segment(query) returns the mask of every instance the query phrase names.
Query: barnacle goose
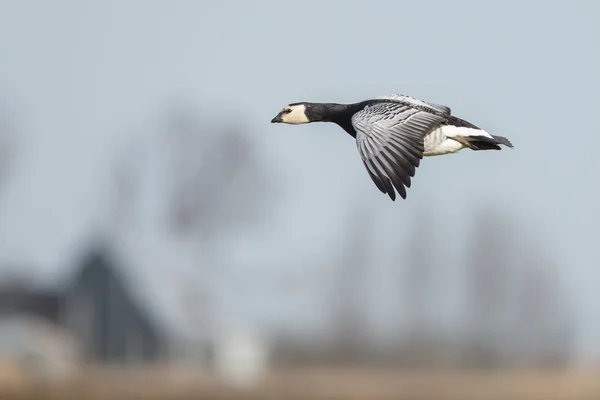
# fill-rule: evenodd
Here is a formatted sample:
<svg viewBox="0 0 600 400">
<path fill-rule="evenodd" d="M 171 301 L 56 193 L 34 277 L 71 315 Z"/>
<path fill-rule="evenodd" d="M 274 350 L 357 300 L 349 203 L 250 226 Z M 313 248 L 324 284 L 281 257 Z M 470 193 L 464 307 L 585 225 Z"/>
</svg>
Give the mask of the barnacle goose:
<svg viewBox="0 0 600 400">
<path fill-rule="evenodd" d="M 423 156 L 434 156 L 455 153 L 464 148 L 475 150 L 501 150 L 499 144 L 512 148 L 512 143 L 505 137 L 492 135 L 471 123 L 452 115 L 449 107 L 435 103 L 427 102 L 406 95 L 392 94 L 350 104 L 297 102 L 287 105 L 270 121 L 274 123 L 301 124 L 316 122 L 334 122 L 356 139 L 358 151 L 369 175 L 379 190 L 395 201 L 397 192 L 406 200 L 406 188 L 411 187 L 411 180 Z"/>
</svg>

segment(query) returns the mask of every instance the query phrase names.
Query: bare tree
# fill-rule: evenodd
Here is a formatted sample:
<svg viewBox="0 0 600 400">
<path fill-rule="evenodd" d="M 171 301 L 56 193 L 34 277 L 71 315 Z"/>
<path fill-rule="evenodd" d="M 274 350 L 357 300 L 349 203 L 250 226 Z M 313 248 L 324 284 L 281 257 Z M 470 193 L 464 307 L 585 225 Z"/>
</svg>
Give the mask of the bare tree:
<svg viewBox="0 0 600 400">
<path fill-rule="evenodd" d="M 435 343 L 443 338 L 436 337 L 435 318 L 433 314 L 435 310 L 436 288 L 435 289 L 436 268 L 432 250 L 435 246 L 435 236 L 433 232 L 430 210 L 423 207 L 417 214 L 413 220 L 411 231 L 409 235 L 407 245 L 399 249 L 399 270 L 403 272 L 401 278 L 401 290 L 404 300 L 402 304 L 406 307 L 408 316 L 406 334 L 402 341 L 400 356 L 403 363 L 407 363 L 412 365 L 432 363 L 437 356 Z"/>
<path fill-rule="evenodd" d="M 183 280 L 181 301 L 189 316 L 190 326 L 198 330 L 191 335 L 197 338 L 206 333 L 214 287 L 223 276 L 223 268 L 209 268 L 223 265 L 222 255 L 214 251 L 218 244 L 227 243 L 246 233 L 252 233 L 252 223 L 260 219 L 263 209 L 268 206 L 266 199 L 267 186 L 265 167 L 261 165 L 256 149 L 238 127 L 221 127 L 210 118 L 202 119 L 189 109 L 179 108 L 168 112 L 165 120 L 155 132 L 158 136 L 144 135 L 143 147 L 134 142 L 114 165 L 112 180 L 112 218 L 117 230 L 124 230 L 126 220 L 133 221 L 144 200 L 141 183 L 148 178 L 148 171 L 152 168 L 153 188 L 158 188 L 160 222 L 157 226 L 161 231 L 174 239 L 190 257 L 188 269 L 175 272 L 170 268 L 170 279 Z M 160 158 L 160 171 L 154 166 L 158 162 L 153 156 Z"/>
<path fill-rule="evenodd" d="M 515 330 L 512 336 L 514 339 L 512 344 L 515 361 L 529 366 L 542 364 L 563 365 L 568 361 L 572 337 L 569 302 L 560 281 L 556 264 L 547 257 L 542 257 L 530 247 L 532 251 L 524 254 L 520 262 L 520 269 L 523 273 L 518 286 L 518 290 L 515 296 L 514 321 Z"/>
<path fill-rule="evenodd" d="M 255 149 L 250 141 L 240 128 L 214 126 L 211 121 L 202 120 L 189 110 L 181 108 L 168 113 L 165 123 L 159 127 L 159 138 L 144 135 L 144 145 L 134 142 L 113 162 L 111 196 L 112 218 L 120 224 L 133 216 L 142 200 L 139 196 L 140 186 L 149 165 L 144 158 L 150 145 L 156 146 L 167 161 L 159 176 L 154 177 L 162 188 L 164 211 L 164 228 L 178 235 L 197 237 L 199 241 L 213 239 L 222 234 L 229 235 L 257 220 L 265 206 L 265 198 L 268 187 L 266 179 L 265 166 L 261 165 Z M 158 139 L 158 142 L 150 143 L 151 139 Z"/>
<path fill-rule="evenodd" d="M 370 223 L 373 219 L 372 212 L 368 207 L 361 207 L 359 203 L 349 210 L 346 224 L 340 233 L 340 257 L 339 262 L 335 264 L 337 274 L 335 283 L 332 320 L 335 334 L 334 347 L 333 351 L 335 359 L 342 362 L 355 362 L 366 356 L 367 345 L 366 341 L 367 333 L 367 323 L 365 313 L 366 272 L 369 267 L 371 244 L 371 236 Z"/>
<path fill-rule="evenodd" d="M 470 258 L 467 277 L 469 283 L 468 300 L 471 320 L 470 345 L 473 358 L 469 361 L 488 366 L 520 363 L 535 364 L 551 359 L 555 362 L 564 361 L 570 339 L 567 303 L 557 277 L 556 265 L 546 261 L 548 257 L 541 257 L 523 231 L 515 228 L 515 223 L 504 214 L 489 210 L 475 218 L 476 226 L 469 244 Z M 551 249 L 542 249 L 545 253 Z"/>
<path fill-rule="evenodd" d="M 435 268 L 432 249 L 435 240 L 432 228 L 429 211 L 421 210 L 413 222 L 411 231 L 406 247 L 402 249 L 404 255 L 402 259 L 406 275 L 404 280 L 403 291 L 406 296 L 406 303 L 409 314 L 409 324 L 418 333 L 423 333 L 431 329 L 432 317 L 432 301 L 435 296 Z"/>
<path fill-rule="evenodd" d="M 510 241 L 512 237 L 505 217 L 489 208 L 485 209 L 474 217 L 475 225 L 471 238 L 467 242 L 467 250 L 469 254 L 467 269 L 467 308 L 470 312 L 470 330 L 469 335 L 471 355 L 470 362 L 474 362 L 481 366 L 491 366 L 499 362 L 506 333 L 509 328 L 510 308 L 510 298 L 514 285 L 515 261 Z"/>
<path fill-rule="evenodd" d="M 138 216 L 136 210 L 140 203 L 140 183 L 144 160 L 141 147 L 136 145 L 129 147 L 116 159 L 111 167 L 111 181 L 109 205 L 109 215 L 111 228 L 117 231 L 123 231 L 129 227 L 135 221 Z"/>
<path fill-rule="evenodd" d="M 7 116 L 0 109 L 0 193 L 9 174 L 11 166 L 12 167 L 16 149 L 16 140 L 14 132 L 14 127 L 10 124 Z"/>
<path fill-rule="evenodd" d="M 238 229 L 259 216 L 264 204 L 264 197 L 266 189 L 264 171 L 249 140 L 239 129 L 234 127 L 220 128 L 212 128 L 204 127 L 187 112 L 175 112 L 167 124 L 167 149 L 170 153 L 171 164 L 168 173 L 168 195 L 167 222 L 170 227 L 180 234 L 198 233 L 207 238 L 211 238 L 232 228 Z"/>
</svg>

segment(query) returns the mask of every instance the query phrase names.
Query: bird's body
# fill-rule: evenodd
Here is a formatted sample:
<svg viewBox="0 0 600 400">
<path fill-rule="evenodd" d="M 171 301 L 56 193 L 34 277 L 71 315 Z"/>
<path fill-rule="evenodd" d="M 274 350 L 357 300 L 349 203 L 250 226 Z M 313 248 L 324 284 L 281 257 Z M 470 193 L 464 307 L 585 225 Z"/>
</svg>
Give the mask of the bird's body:
<svg viewBox="0 0 600 400">
<path fill-rule="evenodd" d="M 334 122 L 356 139 L 358 151 L 371 178 L 380 191 L 395 200 L 397 191 L 402 198 L 406 199 L 406 188 L 410 187 L 412 178 L 423 156 L 436 156 L 455 153 L 465 148 L 476 150 L 500 150 L 500 144 L 513 148 L 511 142 L 503 136 L 494 136 L 469 122 L 452 115 L 450 108 L 438 104 L 425 102 L 406 95 L 387 95 L 353 104 L 321 103 L 292 103 L 285 107 L 271 122 L 275 123 L 302 124 L 314 122 Z"/>
</svg>

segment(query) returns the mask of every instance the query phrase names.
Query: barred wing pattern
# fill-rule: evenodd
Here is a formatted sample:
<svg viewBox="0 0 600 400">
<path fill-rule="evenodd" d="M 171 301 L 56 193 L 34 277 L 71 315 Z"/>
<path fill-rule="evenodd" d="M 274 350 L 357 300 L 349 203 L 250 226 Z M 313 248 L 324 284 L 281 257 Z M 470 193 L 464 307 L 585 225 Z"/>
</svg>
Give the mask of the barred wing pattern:
<svg viewBox="0 0 600 400">
<path fill-rule="evenodd" d="M 411 177 L 414 177 L 415 171 L 423 157 L 424 147 L 424 137 L 443 122 L 447 120 L 448 115 L 443 108 L 427 111 L 408 102 L 389 100 L 391 101 L 372 104 L 352 116 L 352 123 L 356 131 L 357 147 L 364 164 L 371 178 L 380 191 L 395 201 L 396 189 L 402 198 L 406 200 L 406 190 L 411 184 Z M 433 107 L 425 102 L 425 108 Z"/>
<path fill-rule="evenodd" d="M 375 99 L 396 101 L 408 105 L 412 106 L 414 108 L 440 115 L 450 116 L 451 112 L 450 108 L 446 106 L 417 99 L 413 97 L 407 95 L 397 94 L 390 94 L 388 95 L 380 96 Z"/>
</svg>

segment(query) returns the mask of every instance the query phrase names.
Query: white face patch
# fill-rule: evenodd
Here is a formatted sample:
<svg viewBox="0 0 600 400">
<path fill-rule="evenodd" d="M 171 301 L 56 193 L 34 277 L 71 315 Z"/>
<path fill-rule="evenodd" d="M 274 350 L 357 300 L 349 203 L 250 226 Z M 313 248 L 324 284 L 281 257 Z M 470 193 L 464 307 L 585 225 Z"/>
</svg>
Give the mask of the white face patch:
<svg viewBox="0 0 600 400">
<path fill-rule="evenodd" d="M 281 122 L 289 124 L 304 124 L 310 122 L 307 117 L 305 112 L 307 107 L 303 104 L 298 105 L 288 106 L 285 107 L 281 116 Z"/>
</svg>

